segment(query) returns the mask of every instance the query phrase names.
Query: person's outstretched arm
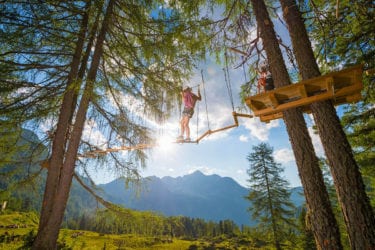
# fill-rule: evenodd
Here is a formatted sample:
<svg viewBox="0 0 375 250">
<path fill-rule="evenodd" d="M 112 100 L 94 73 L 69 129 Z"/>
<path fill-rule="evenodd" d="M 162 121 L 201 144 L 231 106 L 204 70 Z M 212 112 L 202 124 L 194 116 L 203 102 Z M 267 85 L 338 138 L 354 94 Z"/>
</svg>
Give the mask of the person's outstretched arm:
<svg viewBox="0 0 375 250">
<path fill-rule="evenodd" d="M 198 87 L 198 93 L 197 100 L 201 101 L 202 97 L 201 99 L 200 87 Z"/>
</svg>

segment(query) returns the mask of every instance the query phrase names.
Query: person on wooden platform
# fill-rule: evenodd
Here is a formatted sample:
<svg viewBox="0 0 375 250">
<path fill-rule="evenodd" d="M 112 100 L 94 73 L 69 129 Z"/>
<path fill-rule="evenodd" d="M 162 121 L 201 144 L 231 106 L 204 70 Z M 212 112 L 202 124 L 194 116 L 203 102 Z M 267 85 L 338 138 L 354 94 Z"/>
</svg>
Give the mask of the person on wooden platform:
<svg viewBox="0 0 375 250">
<path fill-rule="evenodd" d="M 188 142 L 191 141 L 190 134 L 190 130 L 189 123 L 194 113 L 194 108 L 197 100 L 201 101 L 201 95 L 199 87 L 198 88 L 198 93 L 197 95 L 192 92 L 192 88 L 191 87 L 187 87 L 181 92 L 182 98 L 182 100 L 184 104 L 184 107 L 181 120 L 180 123 L 181 128 L 180 130 L 180 134 L 177 138 L 178 141 L 184 141 Z M 186 137 L 184 140 L 184 135 L 186 132 Z"/>
<path fill-rule="evenodd" d="M 274 89 L 274 85 L 273 80 L 269 67 L 266 63 L 263 63 L 261 66 L 259 71 L 258 72 L 260 76 L 258 80 L 258 87 L 257 85 L 258 90 L 258 94 L 260 93 Z"/>
<path fill-rule="evenodd" d="M 275 88 L 274 86 L 274 82 L 270 71 L 268 66 L 267 65 L 267 70 L 265 84 L 266 82 L 265 87 L 265 91 L 273 90 Z"/>
</svg>

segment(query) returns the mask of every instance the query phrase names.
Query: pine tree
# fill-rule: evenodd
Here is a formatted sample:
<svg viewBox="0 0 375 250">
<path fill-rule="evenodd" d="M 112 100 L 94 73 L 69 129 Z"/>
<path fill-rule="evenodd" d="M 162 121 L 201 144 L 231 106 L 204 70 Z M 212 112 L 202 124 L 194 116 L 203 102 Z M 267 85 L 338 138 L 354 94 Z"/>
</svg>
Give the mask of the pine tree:
<svg viewBox="0 0 375 250">
<path fill-rule="evenodd" d="M 290 192 L 288 189 L 288 181 L 287 181 L 281 177 L 283 170 L 280 164 L 276 163 L 272 155 L 273 150 L 269 145 L 262 143 L 253 147 L 253 152 L 249 154 L 247 158 L 250 163 L 250 167 L 247 171 L 250 178 L 248 181 L 250 184 L 249 186 L 251 190 L 246 198 L 252 202 L 252 207 L 249 208 L 252 214 L 253 219 L 259 221 L 258 227 L 264 228 L 266 233 L 271 233 L 273 240 L 276 249 L 282 249 L 281 244 L 283 241 L 288 229 L 294 227 L 294 221 L 293 217 L 295 209 L 294 205 L 290 202 Z"/>
</svg>

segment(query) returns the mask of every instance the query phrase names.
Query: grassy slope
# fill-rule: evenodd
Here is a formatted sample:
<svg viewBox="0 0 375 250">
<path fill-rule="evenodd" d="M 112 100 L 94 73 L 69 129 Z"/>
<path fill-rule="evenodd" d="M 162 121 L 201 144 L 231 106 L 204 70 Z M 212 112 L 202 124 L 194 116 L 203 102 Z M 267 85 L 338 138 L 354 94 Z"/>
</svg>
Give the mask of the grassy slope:
<svg viewBox="0 0 375 250">
<path fill-rule="evenodd" d="M 119 235 L 103 234 L 87 231 L 81 231 L 62 229 L 59 236 L 59 242 L 65 247 L 64 249 L 85 250 L 106 249 L 124 249 L 128 250 L 132 249 L 143 250 L 160 250 L 187 249 L 195 244 L 196 248 L 191 248 L 192 249 L 202 249 L 209 246 L 210 243 L 199 241 L 190 241 L 177 239 L 173 238 L 172 242 L 167 242 L 168 239 L 163 237 L 150 237 L 134 235 Z M 38 219 L 37 215 L 33 213 L 24 213 L 17 212 L 9 214 L 0 214 L 0 241 L 5 241 L 0 243 L 0 250 L 12 250 L 18 249 L 24 244 L 24 240 L 27 234 L 32 230 L 36 233 Z M 223 242 L 216 244 L 216 249 L 236 249 L 230 247 L 231 243 L 223 241 Z M 17 224 L 21 228 L 8 228 L 8 226 Z M 238 249 L 252 249 L 248 248 L 242 247 Z"/>
</svg>

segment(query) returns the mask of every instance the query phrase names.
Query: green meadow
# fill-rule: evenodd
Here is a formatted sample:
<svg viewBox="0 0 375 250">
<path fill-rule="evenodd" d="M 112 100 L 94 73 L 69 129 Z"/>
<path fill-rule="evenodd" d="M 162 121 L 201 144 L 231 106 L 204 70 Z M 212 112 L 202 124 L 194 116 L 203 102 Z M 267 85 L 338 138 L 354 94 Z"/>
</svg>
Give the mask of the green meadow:
<svg viewBox="0 0 375 250">
<path fill-rule="evenodd" d="M 79 230 L 61 229 L 58 242 L 58 249 L 81 249 L 85 250 L 104 249 L 121 249 L 128 250 L 132 249 L 143 250 L 156 249 L 154 250 L 183 249 L 260 249 L 256 247 L 251 247 L 249 241 L 237 237 L 229 238 L 222 236 L 211 239 L 203 239 L 191 240 L 175 238 L 171 238 L 166 236 L 155 237 L 132 234 L 107 234 L 89 231 Z M 0 249 L 8 250 L 25 249 L 30 249 L 31 244 L 37 230 L 38 217 L 36 213 L 28 212 L 13 212 L 8 214 L 0 214 Z"/>
</svg>

